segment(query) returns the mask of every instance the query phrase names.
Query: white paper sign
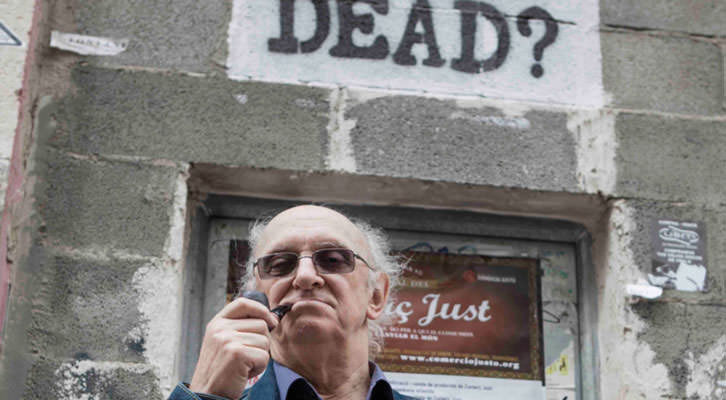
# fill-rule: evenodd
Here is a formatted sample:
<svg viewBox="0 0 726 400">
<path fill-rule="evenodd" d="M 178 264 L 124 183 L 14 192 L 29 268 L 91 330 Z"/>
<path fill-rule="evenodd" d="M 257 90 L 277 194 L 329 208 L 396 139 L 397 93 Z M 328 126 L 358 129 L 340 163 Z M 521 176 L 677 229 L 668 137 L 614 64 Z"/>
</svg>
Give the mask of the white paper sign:
<svg viewBox="0 0 726 400">
<path fill-rule="evenodd" d="M 603 102 L 599 37 L 598 0 L 497 0 L 488 2 L 464 0 L 235 0 L 229 31 L 228 75 L 233 79 L 354 86 L 418 92 L 470 95 L 599 107 Z"/>
<path fill-rule="evenodd" d="M 112 56 L 123 52 L 128 46 L 128 39 L 116 39 L 75 34 L 52 31 L 50 46 L 59 49 L 74 52 L 78 54 L 85 55 Z"/>
<path fill-rule="evenodd" d="M 476 377 L 465 376 L 416 374 L 384 372 L 392 388 L 404 394 L 424 400 L 430 399 L 443 400 L 480 400 L 484 399 L 545 400 L 545 387 L 538 381 Z"/>
</svg>

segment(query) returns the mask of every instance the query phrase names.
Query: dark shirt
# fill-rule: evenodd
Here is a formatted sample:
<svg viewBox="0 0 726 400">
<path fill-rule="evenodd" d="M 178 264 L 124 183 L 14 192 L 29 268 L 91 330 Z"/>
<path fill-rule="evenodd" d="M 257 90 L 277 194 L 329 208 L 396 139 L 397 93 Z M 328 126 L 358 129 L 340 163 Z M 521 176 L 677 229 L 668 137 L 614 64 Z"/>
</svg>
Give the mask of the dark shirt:
<svg viewBox="0 0 726 400">
<path fill-rule="evenodd" d="M 290 369 L 274 361 L 272 362 L 281 399 L 290 400 L 296 399 L 304 400 L 318 400 L 320 397 L 310 383 L 304 378 Z M 369 361 L 369 367 L 372 371 L 370 385 L 367 393 L 366 400 L 393 400 L 393 394 L 391 388 L 382 371 L 375 363 Z"/>
</svg>

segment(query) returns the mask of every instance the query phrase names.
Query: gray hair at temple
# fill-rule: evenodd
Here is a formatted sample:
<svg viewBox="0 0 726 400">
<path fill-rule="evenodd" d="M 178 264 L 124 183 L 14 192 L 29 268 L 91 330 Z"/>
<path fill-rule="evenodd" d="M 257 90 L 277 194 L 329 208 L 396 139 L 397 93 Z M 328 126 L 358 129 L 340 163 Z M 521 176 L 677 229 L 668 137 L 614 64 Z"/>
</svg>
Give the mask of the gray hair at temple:
<svg viewBox="0 0 726 400">
<path fill-rule="evenodd" d="M 369 261 L 373 269 L 369 269 L 368 282 L 368 287 L 371 291 L 376 283 L 377 276 L 382 273 L 389 276 L 389 295 L 386 306 L 387 311 L 389 304 L 395 303 L 395 294 L 405 262 L 390 254 L 391 248 L 388 239 L 381 229 L 374 228 L 365 222 L 347 217 L 362 233 L 369 247 L 372 257 Z M 252 256 L 262 233 L 273 217 L 268 217 L 256 221 L 250 224 L 248 240 L 251 251 L 250 256 L 245 265 L 245 273 L 241 278 L 239 287 L 248 290 L 254 290 L 255 282 L 253 268 L 254 260 Z M 383 331 L 384 327 L 393 324 L 393 316 L 385 312 L 376 320 L 368 320 L 369 354 L 369 359 L 373 360 L 382 351 L 384 338 Z"/>
</svg>

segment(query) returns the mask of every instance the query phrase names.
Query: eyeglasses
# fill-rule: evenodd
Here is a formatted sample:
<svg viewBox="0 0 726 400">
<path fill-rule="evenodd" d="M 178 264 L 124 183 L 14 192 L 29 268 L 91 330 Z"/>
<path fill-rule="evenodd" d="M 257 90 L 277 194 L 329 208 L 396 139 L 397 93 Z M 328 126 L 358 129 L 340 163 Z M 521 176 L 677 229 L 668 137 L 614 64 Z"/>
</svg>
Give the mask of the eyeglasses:
<svg viewBox="0 0 726 400">
<path fill-rule="evenodd" d="M 290 252 L 284 252 L 268 254 L 257 259 L 252 266 L 258 267 L 258 272 L 261 279 L 267 279 L 283 277 L 292 273 L 297 267 L 301 259 L 306 258 L 310 258 L 319 274 L 340 274 L 352 272 L 355 268 L 355 259 L 361 260 L 368 268 L 373 269 L 363 258 L 351 250 L 343 248 L 326 248 L 317 250 L 308 256 L 301 256 L 296 253 Z"/>
</svg>

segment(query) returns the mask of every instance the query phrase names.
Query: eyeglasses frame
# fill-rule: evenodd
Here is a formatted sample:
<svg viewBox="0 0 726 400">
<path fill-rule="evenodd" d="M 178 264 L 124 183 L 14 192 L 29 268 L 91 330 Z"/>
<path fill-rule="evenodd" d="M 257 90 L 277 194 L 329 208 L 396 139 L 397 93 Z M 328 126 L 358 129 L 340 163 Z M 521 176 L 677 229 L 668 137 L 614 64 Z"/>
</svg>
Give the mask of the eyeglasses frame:
<svg viewBox="0 0 726 400">
<path fill-rule="evenodd" d="M 351 249 L 345 248 L 322 248 L 315 251 L 309 255 L 298 255 L 298 253 L 292 252 L 276 252 L 267 254 L 256 259 L 253 264 L 253 268 L 257 267 L 259 278 L 265 280 L 285 277 L 291 275 L 299 266 L 301 259 L 310 258 L 317 273 L 325 275 L 338 274 L 341 273 L 331 273 L 321 272 L 318 265 L 314 261 L 314 255 L 320 251 L 330 251 L 341 250 L 350 251 L 353 255 L 355 259 L 359 259 L 371 270 L 375 271 L 375 269 L 361 256 Z M 294 254 L 297 258 L 297 262 L 296 267 L 287 274 L 283 276 L 275 277 L 275 276 L 264 278 L 259 271 L 258 263 L 262 258 L 282 254 Z M 349 273 L 355 271 L 355 264 L 352 270 L 344 273 Z"/>
</svg>

